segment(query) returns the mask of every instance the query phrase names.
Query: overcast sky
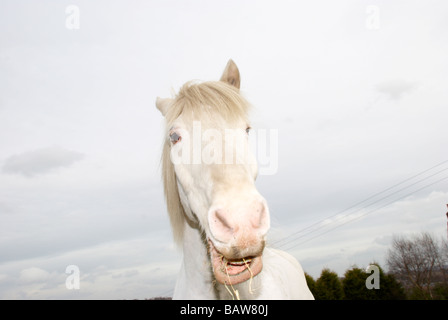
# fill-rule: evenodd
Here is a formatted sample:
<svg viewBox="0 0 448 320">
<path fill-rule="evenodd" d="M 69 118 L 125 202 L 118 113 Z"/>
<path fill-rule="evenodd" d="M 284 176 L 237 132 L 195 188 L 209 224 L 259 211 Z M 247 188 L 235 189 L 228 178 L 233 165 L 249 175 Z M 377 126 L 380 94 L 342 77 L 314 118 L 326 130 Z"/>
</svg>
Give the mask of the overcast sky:
<svg viewBox="0 0 448 320">
<path fill-rule="evenodd" d="M 444 1 L 149 1 L 25 1 L 3 0 L 0 4 L 0 299 L 139 299 L 171 294 L 182 255 L 172 241 L 161 185 L 159 160 L 162 142 L 163 118 L 153 104 L 157 96 L 170 97 L 186 80 L 218 80 L 229 57 L 240 67 L 242 92 L 254 106 L 252 116 L 255 135 L 263 128 L 279 133 L 275 149 L 279 168 L 272 174 L 259 176 L 257 186 L 270 205 L 272 228 L 267 242 L 294 254 L 307 272 L 316 278 L 325 266 L 341 275 L 354 264 L 364 267 L 374 260 L 383 264 L 393 235 L 429 231 L 437 237 L 446 237 L 446 216 L 448 197 L 448 4 Z M 80 290 L 66 289 L 68 265 L 78 265 L 80 272 Z"/>
</svg>

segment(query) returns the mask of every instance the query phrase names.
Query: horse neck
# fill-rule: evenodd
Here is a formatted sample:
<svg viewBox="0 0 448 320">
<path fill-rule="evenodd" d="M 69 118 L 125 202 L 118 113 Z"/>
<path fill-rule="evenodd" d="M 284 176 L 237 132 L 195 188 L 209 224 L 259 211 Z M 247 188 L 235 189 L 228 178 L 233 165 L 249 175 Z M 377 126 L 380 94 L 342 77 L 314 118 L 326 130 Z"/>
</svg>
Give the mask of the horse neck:
<svg viewBox="0 0 448 320">
<path fill-rule="evenodd" d="M 200 229 L 186 222 L 184 227 L 183 240 L 183 258 L 181 271 L 178 278 L 175 291 L 175 296 L 184 299 L 216 299 L 216 291 L 214 285 L 214 279 L 208 254 L 205 240 L 202 235 Z"/>
<path fill-rule="evenodd" d="M 187 269 L 192 271 L 193 273 L 197 270 L 201 270 L 209 261 L 207 252 L 206 243 L 201 234 L 200 230 L 194 226 L 190 225 L 189 223 L 185 223 L 184 230 L 184 235 L 182 243 L 183 245 L 183 254 L 184 256 L 183 261 Z M 210 267 L 210 265 L 207 266 Z"/>
</svg>

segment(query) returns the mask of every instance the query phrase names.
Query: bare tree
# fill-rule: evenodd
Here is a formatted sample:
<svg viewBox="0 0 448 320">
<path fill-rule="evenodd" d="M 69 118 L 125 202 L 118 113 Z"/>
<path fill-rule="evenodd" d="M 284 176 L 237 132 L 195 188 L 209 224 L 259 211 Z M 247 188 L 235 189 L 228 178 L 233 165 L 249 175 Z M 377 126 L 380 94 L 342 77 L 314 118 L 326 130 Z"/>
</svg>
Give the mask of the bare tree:
<svg viewBox="0 0 448 320">
<path fill-rule="evenodd" d="M 389 267 L 389 271 L 395 275 L 404 285 L 415 290 L 423 296 L 433 299 L 432 288 L 435 282 L 446 281 L 446 269 L 448 254 L 446 252 L 446 243 L 439 244 L 429 233 L 424 232 L 418 235 L 414 235 L 409 239 L 399 236 L 395 236 L 392 243 L 392 249 L 389 250 L 387 261 Z M 440 279 L 442 274 L 444 279 Z"/>
<path fill-rule="evenodd" d="M 441 263 L 444 267 L 442 269 L 443 278 L 445 286 L 446 285 L 448 285 L 448 241 L 442 239 L 441 252 Z"/>
</svg>

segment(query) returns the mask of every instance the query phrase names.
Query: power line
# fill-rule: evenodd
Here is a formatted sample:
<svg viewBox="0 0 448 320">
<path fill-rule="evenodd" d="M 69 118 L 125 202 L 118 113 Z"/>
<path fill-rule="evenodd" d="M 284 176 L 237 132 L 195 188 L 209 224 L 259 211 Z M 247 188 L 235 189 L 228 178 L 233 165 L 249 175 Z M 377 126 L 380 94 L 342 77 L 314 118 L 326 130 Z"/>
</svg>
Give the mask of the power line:
<svg viewBox="0 0 448 320">
<path fill-rule="evenodd" d="M 328 224 L 322 225 L 325 221 L 332 218 L 337 217 L 336 220 L 331 221 L 330 223 L 334 223 L 341 220 L 346 218 L 351 215 L 359 211 L 375 204 L 396 194 L 428 179 L 444 171 L 448 170 L 448 168 L 443 169 L 437 172 L 415 182 L 407 185 L 406 186 L 383 197 L 361 208 L 356 210 L 350 214 L 348 214 L 341 216 L 341 214 L 350 210 L 358 206 L 407 182 L 432 170 L 443 165 L 448 162 L 448 159 L 438 164 L 422 171 L 394 185 L 374 194 L 363 200 L 349 207 L 330 216 L 318 221 L 279 240 L 275 241 L 271 243 L 272 246 L 281 247 L 285 246 L 289 243 L 297 240 L 315 232 L 323 228 L 328 227 Z M 317 227 L 312 230 L 313 227 Z"/>
<path fill-rule="evenodd" d="M 374 212 L 384 208 L 394 203 L 395 202 L 405 198 L 417 192 L 436 184 L 444 180 L 448 180 L 448 175 L 442 178 L 424 186 L 417 189 L 405 195 L 395 199 L 381 206 L 354 218 L 348 221 L 342 223 L 332 228 L 314 236 L 303 241 L 286 248 L 283 249 L 288 250 L 303 244 L 309 241 L 321 236 L 330 232 L 337 228 L 360 219 Z M 295 239 L 293 240 L 295 241 L 299 239 L 299 238 Z"/>
<path fill-rule="evenodd" d="M 340 213 L 333 215 L 318 222 L 312 225 L 313 226 L 321 224 L 331 218 L 336 216 L 337 218 L 329 223 L 334 223 L 338 221 L 342 220 L 357 212 L 367 208 L 376 204 L 394 195 L 426 180 L 444 171 L 448 170 L 448 168 L 439 171 L 431 175 L 426 177 L 406 186 L 387 195 L 375 201 L 348 214 L 341 216 L 340 217 Z M 297 232 L 293 234 L 294 237 L 289 236 L 278 241 L 284 243 L 279 246 L 283 246 L 293 241 L 295 241 L 317 231 L 320 229 L 328 226 L 328 223 L 320 226 L 301 235 Z M 349 211 L 348 210 L 355 207 L 355 206 L 350 207 L 350 208 L 341 212 Z M 311 229 L 310 227 L 305 228 L 301 230 Z"/>
</svg>

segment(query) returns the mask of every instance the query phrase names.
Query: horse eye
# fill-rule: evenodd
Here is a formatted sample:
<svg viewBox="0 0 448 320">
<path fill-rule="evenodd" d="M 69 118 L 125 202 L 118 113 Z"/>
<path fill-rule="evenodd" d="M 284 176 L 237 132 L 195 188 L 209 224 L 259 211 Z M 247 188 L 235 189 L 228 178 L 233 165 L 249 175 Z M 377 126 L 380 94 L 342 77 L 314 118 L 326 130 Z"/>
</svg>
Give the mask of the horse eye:
<svg viewBox="0 0 448 320">
<path fill-rule="evenodd" d="M 182 140 L 180 139 L 182 139 L 180 135 L 179 135 L 175 132 L 171 132 L 169 136 L 172 143 L 175 144 L 180 141 Z"/>
<path fill-rule="evenodd" d="M 249 134 L 249 133 L 252 128 L 249 126 L 246 128 L 246 133 Z"/>
</svg>

